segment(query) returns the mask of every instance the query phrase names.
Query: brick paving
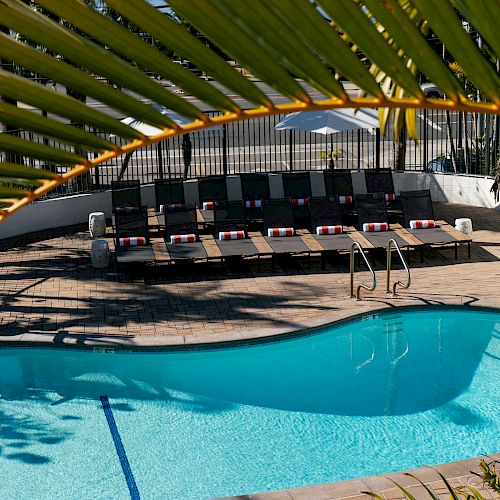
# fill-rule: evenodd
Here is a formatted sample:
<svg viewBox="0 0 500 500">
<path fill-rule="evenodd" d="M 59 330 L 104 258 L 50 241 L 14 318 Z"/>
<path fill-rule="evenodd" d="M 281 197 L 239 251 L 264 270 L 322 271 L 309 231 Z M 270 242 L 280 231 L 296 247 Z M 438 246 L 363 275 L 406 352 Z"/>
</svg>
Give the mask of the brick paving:
<svg viewBox="0 0 500 500">
<path fill-rule="evenodd" d="M 348 298 L 349 277 L 347 258 L 341 258 L 331 263 L 323 270 L 314 258 L 310 271 L 305 260 L 295 259 L 271 272 L 269 263 L 264 262 L 259 272 L 253 262 L 234 270 L 224 270 L 217 264 L 191 266 L 175 273 L 167 266 L 153 266 L 142 273 L 126 274 L 112 266 L 104 270 L 92 269 L 89 256 L 91 240 L 84 228 L 58 230 L 0 242 L 0 341 L 28 341 L 151 346 L 240 339 L 287 332 L 382 308 L 412 305 L 455 304 L 500 307 L 500 212 L 489 209 L 438 203 L 435 216 L 453 223 L 456 217 L 471 217 L 475 229 L 470 261 L 465 247 L 459 248 L 459 258 L 455 262 L 453 247 L 425 250 L 422 264 L 416 251 L 411 259 L 412 286 L 394 298 L 385 293 L 385 254 L 374 254 L 378 286 L 374 293 L 362 292 L 363 300 L 358 302 Z M 251 499 L 348 498 L 354 499 L 369 498 L 358 493 L 370 488 L 381 493 L 386 500 L 404 498 L 385 478 L 378 476 L 328 485 L 321 485 L 287 491 L 239 497 Z M 476 459 L 458 468 L 446 463 L 441 470 L 456 484 L 479 484 L 467 471 L 478 465 Z M 441 482 L 421 470 L 419 476 L 434 489 L 439 498 L 448 498 Z M 400 474 L 394 477 L 408 486 L 416 498 L 423 498 L 422 489 Z M 356 280 L 369 281 L 369 274 L 365 271 L 356 274 Z M 405 279 L 400 268 L 393 272 L 393 278 Z M 500 498 L 490 491 L 485 491 L 484 498 Z"/>
</svg>

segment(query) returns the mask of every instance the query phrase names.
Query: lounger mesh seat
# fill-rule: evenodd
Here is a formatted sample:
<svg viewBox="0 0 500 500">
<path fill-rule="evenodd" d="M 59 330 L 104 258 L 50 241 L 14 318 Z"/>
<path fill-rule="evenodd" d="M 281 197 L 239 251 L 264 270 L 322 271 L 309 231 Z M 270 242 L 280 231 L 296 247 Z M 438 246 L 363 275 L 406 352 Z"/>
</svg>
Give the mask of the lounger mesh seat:
<svg viewBox="0 0 500 500">
<path fill-rule="evenodd" d="M 312 193 L 311 189 L 310 176 L 308 171 L 304 172 L 293 172 L 282 173 L 282 178 L 284 194 L 285 198 L 293 199 L 296 198 L 310 198 Z M 295 226 L 302 228 L 308 228 L 310 224 L 310 215 L 308 206 L 294 206 L 293 211 Z"/>
<path fill-rule="evenodd" d="M 120 211 L 120 209 L 139 209 L 141 206 L 141 201 L 140 180 L 126 180 L 124 181 L 112 181 L 111 186 L 112 204 L 113 212 Z"/>
<path fill-rule="evenodd" d="M 349 235 L 345 233 L 334 235 L 316 235 L 316 228 L 319 226 L 329 226 L 342 225 L 342 218 L 340 206 L 336 199 L 312 198 L 310 202 L 311 224 L 311 232 L 313 236 L 325 250 L 330 251 L 350 250 L 353 241 Z"/>
<path fill-rule="evenodd" d="M 199 239 L 199 235 L 197 225 L 196 209 L 193 207 L 188 207 L 182 210 L 165 214 L 166 231 L 167 235 L 164 239 L 167 249 L 172 260 L 177 260 L 188 259 L 192 260 L 197 259 L 206 259 L 208 255 L 202 243 Z M 186 235 L 193 234 L 196 236 L 196 241 L 188 243 L 171 243 L 169 238 L 173 235 Z"/>
<path fill-rule="evenodd" d="M 203 210 L 203 202 L 219 202 L 227 200 L 227 189 L 225 176 L 215 176 L 213 177 L 200 178 L 198 181 L 199 205 L 201 214 L 206 222 L 213 222 L 214 218 L 213 210 Z"/>
<path fill-rule="evenodd" d="M 258 255 L 259 252 L 252 241 L 248 238 L 245 208 L 242 201 L 231 201 L 225 203 L 214 210 L 215 237 L 217 245 L 219 248 L 223 257 L 249 256 Z M 219 232 L 228 232 L 231 231 L 245 231 L 245 239 L 229 240 L 219 240 Z"/>
<path fill-rule="evenodd" d="M 410 244 L 400 236 L 393 230 L 381 232 L 363 232 L 363 223 L 389 223 L 384 193 L 378 193 L 376 194 L 364 194 L 355 196 L 355 201 L 358 214 L 358 228 L 362 233 L 363 237 L 371 243 L 375 248 L 386 248 L 390 240 L 394 239 L 400 247 L 406 247 Z"/>
<path fill-rule="evenodd" d="M 148 239 L 148 218 L 147 211 L 144 207 L 133 213 L 117 213 L 114 217 L 115 245 L 115 254 L 117 263 L 122 264 L 143 263 L 155 261 L 155 256 Z M 145 237 L 147 241 L 147 245 L 135 246 L 119 246 L 119 239 L 128 237 Z"/>
<path fill-rule="evenodd" d="M 388 169 L 382 169 L 380 170 L 365 170 L 365 176 L 367 191 L 369 193 L 374 193 L 395 194 L 394 181 L 393 183 L 392 171 Z M 387 201 L 386 205 L 388 210 L 398 217 L 402 217 L 402 207 L 399 198 L 394 199 L 396 200 Z"/>
<path fill-rule="evenodd" d="M 264 173 L 242 173 L 240 176 L 242 196 L 243 202 L 258 200 L 266 200 L 270 198 L 270 192 L 268 174 Z M 246 215 L 249 220 L 253 221 L 258 220 L 262 220 L 262 208 L 252 208 L 246 207 Z"/>
<path fill-rule="evenodd" d="M 410 220 L 435 220 L 430 191 L 428 190 L 415 191 L 401 192 L 400 195 L 403 212 L 404 228 L 427 245 L 434 245 L 455 244 L 455 256 L 458 243 L 468 243 L 468 250 L 470 256 L 470 239 L 459 239 L 449 232 L 439 226 L 434 228 L 420 229 L 410 229 Z"/>
<path fill-rule="evenodd" d="M 326 194 L 329 198 L 341 196 L 351 196 L 353 201 L 352 203 L 346 204 L 341 204 L 340 208 L 343 220 L 347 222 L 347 218 L 352 221 L 356 215 L 356 208 L 354 202 L 354 195 L 351 171 L 343 169 L 341 170 L 324 170 L 324 179 Z"/>
<path fill-rule="evenodd" d="M 273 228 L 294 227 L 294 218 L 291 203 L 287 200 L 270 200 L 263 204 L 263 218 L 264 236 L 267 242 L 276 254 L 303 253 L 309 253 L 310 250 L 298 235 L 287 237 L 267 237 L 268 229 Z"/>
</svg>

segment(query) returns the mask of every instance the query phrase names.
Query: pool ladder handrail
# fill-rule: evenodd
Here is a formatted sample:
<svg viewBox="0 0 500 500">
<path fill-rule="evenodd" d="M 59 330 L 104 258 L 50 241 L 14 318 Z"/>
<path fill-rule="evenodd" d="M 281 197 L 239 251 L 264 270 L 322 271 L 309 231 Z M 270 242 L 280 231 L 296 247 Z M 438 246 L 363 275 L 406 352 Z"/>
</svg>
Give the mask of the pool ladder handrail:
<svg viewBox="0 0 500 500">
<path fill-rule="evenodd" d="M 387 248 L 387 264 L 386 287 L 386 293 L 391 293 L 390 284 L 390 275 L 392 263 L 392 253 L 391 248 L 393 245 L 396 250 L 405 269 L 407 276 L 407 280 L 406 284 L 399 280 L 395 282 L 392 287 L 392 295 L 397 296 L 396 289 L 398 285 L 404 289 L 408 289 L 411 284 L 411 277 L 409 268 L 398 244 L 395 239 L 390 239 Z"/>
<path fill-rule="evenodd" d="M 360 291 L 362 287 L 368 291 L 374 291 L 376 287 L 376 278 L 375 273 L 363 250 L 362 246 L 359 242 L 355 241 L 352 245 L 350 251 L 350 298 L 356 298 L 356 300 L 360 300 Z M 363 283 L 361 283 L 357 288 L 356 295 L 354 295 L 354 254 L 356 247 L 359 251 L 359 254 L 362 255 L 365 262 L 372 276 L 373 282 L 371 288 Z"/>
</svg>

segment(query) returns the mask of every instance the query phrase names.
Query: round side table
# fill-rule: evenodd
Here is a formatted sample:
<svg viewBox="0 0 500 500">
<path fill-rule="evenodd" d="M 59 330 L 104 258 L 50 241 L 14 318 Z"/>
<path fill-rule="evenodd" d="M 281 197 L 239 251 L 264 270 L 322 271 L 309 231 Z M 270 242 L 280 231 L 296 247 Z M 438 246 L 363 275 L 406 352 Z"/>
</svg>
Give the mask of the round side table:
<svg viewBox="0 0 500 500">
<path fill-rule="evenodd" d="M 459 218 L 455 220 L 455 229 L 456 229 L 461 232 L 470 236 L 473 232 L 472 222 L 470 218 Z"/>
<path fill-rule="evenodd" d="M 106 229 L 106 223 L 105 214 L 102 212 L 91 212 L 88 219 L 90 235 L 94 238 L 98 238 L 104 236 Z"/>
<path fill-rule="evenodd" d="M 105 240 L 99 239 L 92 242 L 91 251 L 91 262 L 93 267 L 98 269 L 107 267 L 109 265 L 110 257 L 110 252 L 108 242 Z"/>
</svg>

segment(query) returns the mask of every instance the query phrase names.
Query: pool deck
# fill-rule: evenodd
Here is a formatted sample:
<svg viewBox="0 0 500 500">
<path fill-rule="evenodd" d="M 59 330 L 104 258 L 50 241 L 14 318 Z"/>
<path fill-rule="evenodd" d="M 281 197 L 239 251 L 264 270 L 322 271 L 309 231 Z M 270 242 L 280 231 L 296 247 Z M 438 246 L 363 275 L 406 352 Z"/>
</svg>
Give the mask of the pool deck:
<svg viewBox="0 0 500 500">
<path fill-rule="evenodd" d="M 423 264 L 417 251 L 411 253 L 412 284 L 410 290 L 401 290 L 396 298 L 385 293 L 385 257 L 382 252 L 375 260 L 378 289 L 372 293 L 362 291 L 363 300 L 357 302 L 349 297 L 349 274 L 345 257 L 331 263 L 323 270 L 315 259 L 309 271 L 306 260 L 296 260 L 271 272 L 269 263 L 263 262 L 261 271 L 252 263 L 242 268 L 224 272 L 216 265 L 195 265 L 187 276 L 173 275 L 163 266 L 150 268 L 146 274 L 127 275 L 112 266 L 104 270 L 92 269 L 89 256 L 91 238 L 86 231 L 55 230 L 45 234 L 0 241 L 0 266 L 2 271 L 0 283 L 0 341 L 5 347 L 8 343 L 125 348 L 143 348 L 239 340 L 269 336 L 317 326 L 358 314 L 368 314 L 379 309 L 405 306 L 462 305 L 500 308 L 500 211 L 458 205 L 436 204 L 436 217 L 452 223 L 459 217 L 470 217 L 475 228 L 470 261 L 465 246 L 459 249 L 458 260 L 454 260 L 454 248 L 425 249 Z M 381 492 L 387 500 L 402 497 L 388 480 L 379 476 L 326 485 L 311 486 L 299 489 L 236 497 L 254 500 L 368 498 L 359 491 L 371 489 Z M 473 477 L 467 472 L 477 468 L 478 459 L 441 465 L 439 469 L 456 484 L 468 484 Z M 448 498 L 433 470 L 419 470 L 418 477 L 431 484 L 440 498 Z M 369 272 L 356 273 L 356 283 L 370 281 Z M 400 266 L 392 274 L 393 279 L 405 279 Z M 395 477 L 402 484 L 408 485 L 409 478 L 398 473 Z M 417 499 L 422 498 L 422 487 L 412 489 Z"/>
</svg>

